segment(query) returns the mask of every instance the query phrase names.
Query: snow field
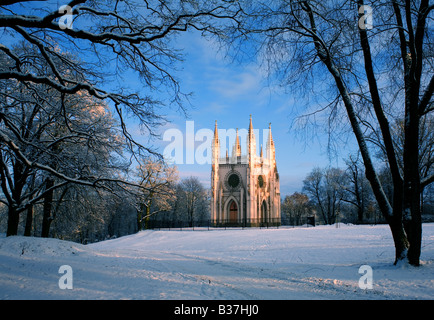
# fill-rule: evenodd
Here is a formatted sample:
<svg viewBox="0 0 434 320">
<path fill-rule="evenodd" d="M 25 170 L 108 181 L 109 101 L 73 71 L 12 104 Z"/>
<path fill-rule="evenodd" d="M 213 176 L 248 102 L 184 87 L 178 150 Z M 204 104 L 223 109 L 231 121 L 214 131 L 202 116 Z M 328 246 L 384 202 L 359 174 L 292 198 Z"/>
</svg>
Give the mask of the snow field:
<svg viewBox="0 0 434 320">
<path fill-rule="evenodd" d="M 394 250 L 392 238 L 388 226 L 356 226 L 352 225 L 320 226 L 313 228 L 241 229 L 202 231 L 143 231 L 132 235 L 88 245 L 84 245 L 53 239 L 18 237 L 0 238 L 0 299 L 191 299 L 210 300 L 315 299 L 434 299 L 434 223 L 423 225 L 422 265 L 418 268 L 407 265 L 393 266 Z M 369 265 L 373 271 L 373 289 L 362 290 L 358 285 L 361 275 L 358 268 L 363 265 Z M 58 273 L 60 265 L 69 265 L 72 269 L 73 289 L 59 289 L 59 280 L 62 275 Z"/>
</svg>

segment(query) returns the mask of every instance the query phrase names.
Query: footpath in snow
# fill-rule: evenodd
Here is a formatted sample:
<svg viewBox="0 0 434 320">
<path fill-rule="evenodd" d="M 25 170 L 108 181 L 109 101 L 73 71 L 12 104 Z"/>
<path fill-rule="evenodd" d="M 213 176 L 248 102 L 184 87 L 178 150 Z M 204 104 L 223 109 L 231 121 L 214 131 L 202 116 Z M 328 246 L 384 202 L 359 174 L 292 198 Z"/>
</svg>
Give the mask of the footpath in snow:
<svg viewBox="0 0 434 320">
<path fill-rule="evenodd" d="M 423 224 L 422 265 L 418 268 L 406 265 L 394 266 L 394 250 L 392 238 L 388 226 L 357 226 L 341 224 L 339 228 L 335 226 L 320 226 L 313 228 L 245 229 L 201 231 L 143 231 L 133 235 L 88 245 L 52 239 L 32 238 L 17 236 L 0 238 L 0 299 L 166 299 L 235 300 L 328 299 L 434 299 L 434 224 Z M 358 282 L 367 273 L 359 273 L 359 267 L 368 265 L 372 270 L 372 289 L 361 289 Z M 60 266 L 68 268 L 59 273 Z"/>
</svg>

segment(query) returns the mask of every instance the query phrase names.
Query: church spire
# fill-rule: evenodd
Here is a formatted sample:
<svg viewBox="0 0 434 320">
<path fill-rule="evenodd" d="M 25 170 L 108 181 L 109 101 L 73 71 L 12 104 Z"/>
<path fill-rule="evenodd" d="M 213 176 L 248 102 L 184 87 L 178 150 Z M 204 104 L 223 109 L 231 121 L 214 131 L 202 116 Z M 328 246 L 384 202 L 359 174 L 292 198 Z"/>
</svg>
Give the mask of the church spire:
<svg viewBox="0 0 434 320">
<path fill-rule="evenodd" d="M 252 116 L 250 113 L 250 118 L 249 129 L 249 133 L 248 131 L 250 137 L 251 134 L 253 134 L 253 129 L 252 120 Z"/>
<path fill-rule="evenodd" d="M 256 142 L 253 128 L 252 119 L 252 115 L 250 115 L 250 120 L 248 133 L 247 142 L 247 147 L 248 159 L 250 165 L 254 164 L 253 163 L 253 160 L 256 155 Z"/>
<path fill-rule="evenodd" d="M 267 153 L 267 157 L 271 160 L 275 160 L 275 149 L 274 142 L 272 137 L 271 128 L 271 123 L 269 123 L 268 137 L 266 149 Z"/>
<path fill-rule="evenodd" d="M 218 141 L 218 133 L 217 120 L 215 120 L 215 124 L 214 135 L 214 141 Z"/>
<path fill-rule="evenodd" d="M 213 164 L 217 164 L 219 159 L 220 147 L 218 135 L 217 119 L 215 122 L 214 138 L 212 142 L 212 162 Z"/>
<path fill-rule="evenodd" d="M 271 121 L 269 124 L 269 138 L 270 142 L 274 143 L 272 139 L 271 128 Z"/>
<path fill-rule="evenodd" d="M 233 156 L 236 157 L 242 156 L 241 155 L 241 149 L 239 137 L 238 131 L 238 127 L 236 130 L 236 140 L 233 152 Z"/>
</svg>

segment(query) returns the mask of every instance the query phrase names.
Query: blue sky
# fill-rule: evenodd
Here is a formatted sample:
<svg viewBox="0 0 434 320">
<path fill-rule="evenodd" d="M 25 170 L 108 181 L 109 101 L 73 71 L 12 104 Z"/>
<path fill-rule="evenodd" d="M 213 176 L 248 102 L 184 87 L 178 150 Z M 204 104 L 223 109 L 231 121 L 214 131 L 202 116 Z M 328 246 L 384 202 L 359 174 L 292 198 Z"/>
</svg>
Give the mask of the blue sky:
<svg viewBox="0 0 434 320">
<path fill-rule="evenodd" d="M 300 98 L 284 92 L 284 90 L 275 84 L 270 84 L 263 69 L 255 61 L 233 62 L 225 57 L 216 44 L 197 35 L 182 35 L 179 41 L 179 46 L 185 50 L 185 59 L 181 69 L 178 73 L 182 90 L 186 92 L 194 92 L 191 101 L 192 107 L 188 111 L 188 119 L 179 113 L 172 111 L 166 115 L 170 122 L 161 129 L 161 134 L 170 129 L 179 129 L 185 136 L 186 130 L 186 121 L 194 121 L 194 132 L 203 129 L 214 130 L 214 124 L 217 119 L 219 129 L 247 129 L 249 124 L 249 116 L 252 115 L 253 125 L 261 134 L 271 122 L 272 133 L 276 148 L 276 159 L 281 181 L 281 192 L 283 196 L 302 189 L 302 181 L 311 170 L 317 166 L 324 167 L 330 165 L 343 165 L 342 157 L 347 155 L 353 149 L 348 146 L 342 150 L 342 156 L 334 158 L 331 163 L 327 151 L 327 136 L 320 133 L 310 138 L 306 138 L 290 126 L 295 116 L 303 110 L 305 103 Z M 197 176 L 206 187 L 210 185 L 211 164 L 193 164 L 178 164 L 178 168 L 180 177 Z M 156 141 L 156 145 L 160 147 L 160 152 L 171 142 L 161 141 Z M 262 142 L 262 136 L 257 137 L 257 153 Z M 242 153 L 246 153 L 246 146 L 242 144 Z M 186 143 L 184 139 L 184 152 L 186 149 Z"/>
<path fill-rule="evenodd" d="M 252 60 L 234 62 L 224 56 L 224 52 L 213 41 L 207 40 L 196 33 L 182 33 L 173 44 L 185 54 L 184 62 L 176 66 L 180 70 L 174 75 L 180 80 L 181 90 L 186 93 L 193 92 L 190 102 L 192 106 L 187 110 L 188 118 L 170 107 L 160 111 L 165 114 L 169 122 L 160 129 L 161 138 L 149 142 L 147 137 L 140 135 L 140 131 L 135 123 L 131 120 L 129 131 L 133 133 L 139 142 L 153 145 L 160 153 L 170 143 L 162 140 L 165 130 L 178 129 L 185 137 L 186 121 L 194 121 L 194 132 L 203 129 L 213 130 L 216 119 L 220 129 L 247 129 L 249 124 L 249 116 L 252 115 L 253 125 L 261 134 L 271 123 L 272 133 L 276 148 L 276 159 L 281 182 L 281 192 L 283 196 L 302 189 L 302 181 L 314 167 L 337 166 L 343 166 L 342 158 L 356 149 L 348 144 L 341 148 L 341 154 L 330 161 L 327 151 L 327 135 L 323 134 L 326 130 L 320 127 L 317 134 L 312 134 L 314 126 L 301 134 L 290 127 L 297 115 L 302 113 L 307 103 L 300 97 L 287 92 L 267 78 L 267 72 L 261 65 Z M 206 187 L 210 187 L 210 178 L 211 164 L 177 164 L 180 178 L 197 176 Z M 120 80 L 125 87 L 147 94 L 135 75 Z M 262 140 L 261 136 L 256 136 L 258 154 Z M 29 8 L 36 8 L 40 5 L 38 1 Z M 246 152 L 244 143 L 241 152 Z"/>
</svg>

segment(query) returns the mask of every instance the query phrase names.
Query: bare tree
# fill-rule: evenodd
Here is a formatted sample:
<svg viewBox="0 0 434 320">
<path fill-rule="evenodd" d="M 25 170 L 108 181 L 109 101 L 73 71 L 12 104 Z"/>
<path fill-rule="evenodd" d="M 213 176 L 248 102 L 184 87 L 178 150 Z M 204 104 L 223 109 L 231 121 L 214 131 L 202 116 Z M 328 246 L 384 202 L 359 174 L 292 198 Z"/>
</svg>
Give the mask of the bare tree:
<svg viewBox="0 0 434 320">
<path fill-rule="evenodd" d="M 325 224 L 331 224 L 335 223 L 340 210 L 341 205 L 344 195 L 345 186 L 344 185 L 344 174 L 342 170 L 337 168 L 330 168 L 326 169 L 314 168 L 310 174 L 306 178 L 303 182 L 303 190 L 311 195 L 312 200 L 318 208 Z"/>
<path fill-rule="evenodd" d="M 290 224 L 297 225 L 301 225 L 304 217 L 305 219 L 311 210 L 309 199 L 307 195 L 303 193 L 296 192 L 291 195 L 285 197 L 282 206 L 282 210 L 288 218 Z"/>
<path fill-rule="evenodd" d="M 345 194 L 342 201 L 349 203 L 355 207 L 357 211 L 357 222 L 361 224 L 364 220 L 365 214 L 370 203 L 371 196 L 372 192 L 370 188 L 369 183 L 365 177 L 363 166 L 359 157 L 359 152 L 356 156 L 350 155 L 347 160 L 345 160 L 347 167 L 346 171 L 346 175 L 348 179 L 347 187 L 345 189 Z"/>
<path fill-rule="evenodd" d="M 407 259 L 410 264 L 419 265 L 422 231 L 420 205 L 420 189 L 434 181 L 434 174 L 421 179 L 419 167 L 420 127 L 423 117 L 434 110 L 432 99 L 434 90 L 433 45 L 428 24 L 432 19 L 433 4 L 427 0 L 398 2 L 393 0 L 377 1 L 366 7 L 364 1 L 314 1 L 293 0 L 273 2 L 253 1 L 244 4 L 245 20 L 238 39 L 244 40 L 249 34 L 260 46 L 258 51 L 266 56 L 269 66 L 278 73 L 284 85 L 297 84 L 320 94 L 330 102 L 311 111 L 310 115 L 318 116 L 322 111 L 329 125 L 339 123 L 345 114 L 357 141 L 365 168 L 365 174 L 370 183 L 379 207 L 390 227 L 396 247 L 395 262 Z M 393 201 L 386 196 L 374 163 L 371 135 L 375 129 L 386 152 L 393 185 Z M 404 117 L 404 149 L 402 158 L 403 168 L 401 173 L 398 163 L 398 154 L 395 148 L 390 123 L 400 117 Z M 374 23 L 369 23 L 372 16 Z"/>
</svg>

